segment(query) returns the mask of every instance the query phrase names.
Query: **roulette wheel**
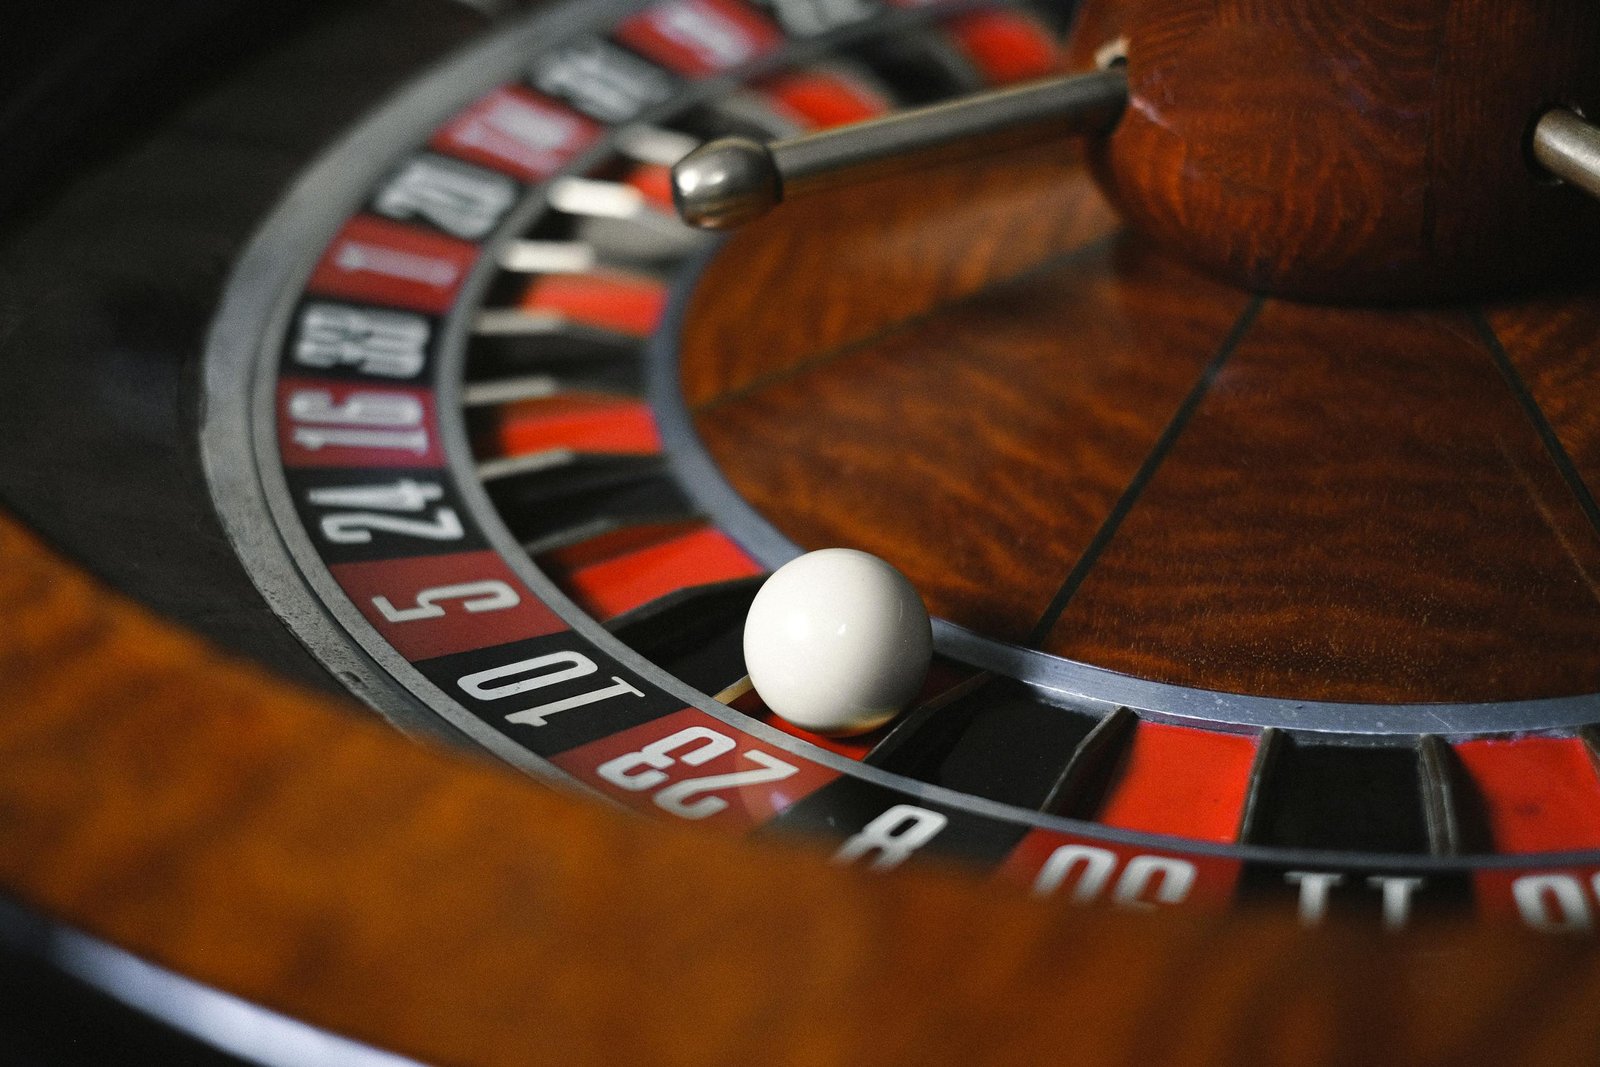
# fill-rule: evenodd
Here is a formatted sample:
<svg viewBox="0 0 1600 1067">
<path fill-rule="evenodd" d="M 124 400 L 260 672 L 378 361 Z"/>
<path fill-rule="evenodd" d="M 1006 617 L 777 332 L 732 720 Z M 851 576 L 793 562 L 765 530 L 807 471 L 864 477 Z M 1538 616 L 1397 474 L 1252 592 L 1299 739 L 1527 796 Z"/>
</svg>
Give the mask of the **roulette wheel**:
<svg viewBox="0 0 1600 1067">
<path fill-rule="evenodd" d="M 22 944 L 49 966 L 251 1059 L 408 1055 L 429 1061 L 677 1059 L 1031 1058 L 1063 1046 L 1137 1061 L 1358 1055 L 1373 1041 L 1413 1059 L 1533 1057 L 1593 1046 L 1583 1000 L 1597 979 L 1582 939 L 1600 905 L 1600 778 L 1595 769 L 1600 515 L 1590 490 L 1595 207 L 1579 190 L 1600 23 L 1574 3 L 1508 14 L 1461 2 L 1338 17 L 1236 4 L 572 2 L 523 10 L 395 0 L 303 9 L 111 7 L 36 33 L 9 139 L 35 148 L 8 176 L 0 392 L 6 675 L 4 884 Z M 908 709 L 860 734 L 824 737 L 777 717 L 745 680 L 743 622 L 764 576 L 808 548 L 872 551 L 901 569 L 932 611 L 933 664 Z M 797 198 L 724 240 L 674 218 L 672 167 L 712 138 L 777 141 L 1079 70 L 1118 96 L 1087 138 L 1054 128 Z M 195 1022 L 218 989 L 271 1008 L 220 1029 Z M 41 1016 L 64 995 L 49 969 L 10 983 Z M 329 704 L 349 693 L 425 747 Z M 224 662 L 181 627 L 258 666 Z"/>
</svg>

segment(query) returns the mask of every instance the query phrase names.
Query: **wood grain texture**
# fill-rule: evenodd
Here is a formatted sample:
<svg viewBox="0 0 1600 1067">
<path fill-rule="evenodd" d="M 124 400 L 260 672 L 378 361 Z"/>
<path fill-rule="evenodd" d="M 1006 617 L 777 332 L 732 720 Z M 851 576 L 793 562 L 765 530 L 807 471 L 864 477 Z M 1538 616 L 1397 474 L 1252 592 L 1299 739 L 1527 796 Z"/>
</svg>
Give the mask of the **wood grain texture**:
<svg viewBox="0 0 1600 1067">
<path fill-rule="evenodd" d="M 827 358 L 809 360 L 787 376 L 771 376 L 697 412 L 696 430 L 731 482 L 760 512 L 806 549 L 845 545 L 878 554 L 908 574 L 933 612 L 987 634 L 1018 641 L 1028 634 L 1246 305 L 1246 298 L 1165 259 L 1138 242 L 1116 240 L 942 308 Z M 690 349 L 683 356 L 686 365 L 720 361 L 709 349 Z"/>
<path fill-rule="evenodd" d="M 856 342 L 938 305 L 1020 272 L 1112 231 L 1116 220 L 1084 170 L 1075 142 L 1042 144 L 936 166 L 788 203 L 736 234 L 709 267 L 692 300 L 682 334 L 684 392 L 692 405 L 704 404 L 768 375 L 782 373 L 799 361 Z"/>
<path fill-rule="evenodd" d="M 1533 299 L 1493 304 L 1484 310 L 1485 319 L 1525 387 L 1545 417 L 1592 498 L 1600 489 L 1600 406 L 1594 403 L 1594 387 L 1600 375 L 1600 280 L 1591 280 L 1573 289 L 1546 294 Z"/>
<path fill-rule="evenodd" d="M 1272 303 L 1228 362 L 1169 456 L 1150 458 L 1153 447 L 1244 306 L 1243 295 L 1219 289 L 1125 239 L 949 305 L 848 349 L 823 353 L 700 407 L 696 428 L 734 487 L 802 547 L 853 546 L 887 558 L 911 577 L 934 613 L 998 638 L 1023 641 L 1079 562 L 1087 574 L 1041 644 L 1046 651 L 1144 677 L 1205 688 L 1298 699 L 1409 701 L 1528 699 L 1600 691 L 1600 539 L 1467 313 L 1351 311 Z M 1583 469 L 1600 475 L 1600 428 L 1582 401 L 1593 299 L 1569 294 L 1494 314 L 1527 363 Z M 1099 557 L 1082 558 L 1124 493 L 1135 502 Z M 683 356 L 691 367 L 749 354 L 696 349 Z M 1151 485 L 1129 488 L 1144 463 L 1157 462 Z"/>
<path fill-rule="evenodd" d="M 1033 1063 L 1060 1058 L 1107 1063 L 1366 1063 L 1375 1055 L 1410 1063 L 1579 1061 L 1600 1042 L 1600 1023 L 1586 1007 L 1600 997 L 1600 962 L 1587 941 L 1540 939 L 1506 928 L 1424 927 L 1400 937 L 1338 926 L 1302 933 L 1281 916 L 1253 914 L 1218 923 L 1043 906 L 948 875 L 864 877 L 779 845 L 742 845 L 667 825 L 648 825 L 538 788 L 499 769 L 426 748 L 226 661 L 87 583 L 5 519 L 0 526 L 0 884 L 6 892 L 159 963 L 313 1022 L 429 1061 L 463 1065 L 662 1063 Z"/>
<path fill-rule="evenodd" d="M 1572 191 L 1542 182 L 1527 163 L 1525 145 L 1532 120 L 1554 102 L 1600 107 L 1600 9 L 1581 0 L 1553 0 L 1508 4 L 1487 0 L 1393 0 L 1355 5 L 1302 0 L 1091 0 L 1082 14 L 1087 30 L 1070 47 L 1075 63 L 1085 62 L 1113 24 L 1127 37 L 1131 102 L 1118 129 L 1094 151 L 1098 174 L 1129 222 L 1196 262 L 1250 289 L 1338 302 L 1398 302 L 1500 292 L 1571 268 L 1600 233 L 1600 208 Z"/>
<path fill-rule="evenodd" d="M 1465 315 L 1342 311 L 1272 302 L 1266 306 L 1053 629 L 1046 649 L 1137 675 L 1208 688 L 1304 699 L 1426 701 L 1534 698 L 1600 690 L 1600 539 Z"/>
</svg>

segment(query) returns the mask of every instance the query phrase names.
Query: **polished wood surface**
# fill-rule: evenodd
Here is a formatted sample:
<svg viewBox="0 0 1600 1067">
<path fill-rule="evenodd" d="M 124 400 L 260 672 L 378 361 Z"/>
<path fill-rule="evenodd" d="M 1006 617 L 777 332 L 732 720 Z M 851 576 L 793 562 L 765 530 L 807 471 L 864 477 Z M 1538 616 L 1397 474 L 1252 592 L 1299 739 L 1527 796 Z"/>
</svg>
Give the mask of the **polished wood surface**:
<svg viewBox="0 0 1600 1067">
<path fill-rule="evenodd" d="M 1595 346 L 1592 284 L 1498 305 L 1486 317 L 1470 307 L 1407 311 L 1340 309 L 1268 299 L 1252 310 L 1246 296 L 1185 269 L 1138 237 L 1105 238 L 1009 280 L 998 281 L 857 341 L 785 357 L 785 370 L 736 337 L 777 335 L 790 323 L 888 320 L 910 298 L 864 284 L 829 288 L 836 262 L 777 225 L 738 235 L 701 285 L 686 328 L 685 377 L 697 383 L 696 429 L 734 487 L 802 547 L 854 546 L 887 558 L 911 577 L 934 613 L 988 635 L 1146 678 L 1209 689 L 1295 699 L 1419 702 L 1529 699 L 1600 692 L 1600 515 L 1584 477 L 1600 475 L 1600 426 L 1584 399 Z M 715 300 L 716 286 L 746 275 L 779 246 L 788 272 L 763 287 L 760 302 Z M 909 254 L 892 235 L 912 209 L 900 207 L 881 255 Z"/>
<path fill-rule="evenodd" d="M 1025 641 L 1244 309 L 1248 299 L 1125 239 L 1114 239 L 914 319 L 852 347 L 833 350 L 697 409 L 696 429 L 736 489 L 805 549 L 847 545 L 878 554 L 908 574 L 933 613 L 1006 640 Z M 769 290 L 767 314 L 792 316 L 811 294 Z M 685 349 L 684 365 L 699 367 L 701 350 Z M 793 261 L 796 276 L 809 265 Z"/>
<path fill-rule="evenodd" d="M 848 190 L 785 204 L 735 237 L 736 254 L 721 255 L 711 264 L 693 299 L 684 329 L 684 347 L 696 357 L 682 362 L 683 391 L 692 406 L 709 403 L 771 375 L 783 375 L 798 362 L 860 342 L 911 317 L 1076 248 L 1116 227 L 1115 217 L 1079 165 L 1079 147 L 1072 142 L 1039 144 L 952 166 L 939 166 L 872 181 Z"/>
<path fill-rule="evenodd" d="M 1224 920 L 1072 909 L 945 871 L 871 877 L 828 866 L 825 852 L 786 842 L 737 843 L 667 823 L 649 824 L 540 787 L 489 762 L 410 743 L 352 707 L 319 701 L 219 655 L 100 588 L 0 517 L 0 891 L 173 969 L 309 1021 L 432 1062 L 455 1064 L 1089 1062 L 1156 1063 L 1583 1063 L 1600 1045 L 1600 961 L 1588 941 L 1534 937 L 1510 928 L 1428 925 L 1399 936 L 1341 924 L 1304 932 L 1282 914 L 1246 913 Z M 1185 443 L 1183 404 L 1205 401 L 1211 337 L 1247 322 L 1248 301 L 1230 292 L 1222 309 L 1084 273 L 1088 263 L 1141 264 L 1149 277 L 1190 277 L 1121 243 L 1055 261 L 1111 229 L 1106 212 L 1070 175 L 1059 199 L 1041 176 L 1009 215 L 938 219 L 903 244 L 859 238 L 891 253 L 864 272 L 793 270 L 825 249 L 766 260 L 739 324 L 690 323 L 715 342 L 714 391 L 697 394 L 709 419 L 808 375 L 883 353 L 936 318 L 947 336 L 963 336 L 962 308 L 976 308 L 1016 339 L 1031 328 L 1003 285 L 1028 267 L 1050 266 L 1011 285 L 1072 277 L 1114 318 L 1085 325 L 1066 296 L 1056 324 L 1110 335 L 1206 340 L 1144 363 L 1112 343 L 1114 377 L 1151 404 L 1126 407 L 1118 424 L 1094 425 L 1105 452 L 1084 455 L 1089 505 L 1139 524 L 1105 471 L 1159 474 L 1128 442 Z M 1562 395 L 1561 345 L 1583 333 L 1579 320 L 1556 332 L 1496 317 L 1535 394 Z M 1550 402 L 1551 424 L 1584 466 L 1585 412 Z M 1557 512 L 1544 534 L 1574 533 L 1546 471 L 1531 480 Z M 856 222 L 905 208 L 886 199 L 857 206 Z M 1526 433 L 1496 414 L 1489 430 L 1525 442 Z M 1091 541 L 1114 551 L 1116 531 L 1101 520 Z M 997 168 L 979 188 L 1006 191 L 1010 172 Z M 1006 394 L 1006 382 L 976 374 L 987 396 Z M 971 178 L 924 175 L 917 190 Z M 785 303 L 802 285 L 813 285 L 805 304 Z M 1173 376 L 1192 385 L 1174 405 Z M 932 309 L 962 299 L 948 318 Z"/>
<path fill-rule="evenodd" d="M 1271 301 L 1221 369 L 1177 443 L 1140 495 L 1043 644 L 1048 651 L 1139 675 L 1187 685 L 1305 699 L 1394 702 L 1508 700 L 1600 691 L 1600 539 L 1467 314 L 1343 311 Z"/>
<path fill-rule="evenodd" d="M 1587 492 L 1586 506 L 1592 507 L 1593 495 L 1600 486 L 1600 406 L 1593 402 L 1593 388 L 1600 376 L 1600 281 L 1592 279 L 1530 299 L 1496 303 L 1486 308 L 1484 318 L 1568 457 Z"/>
<path fill-rule="evenodd" d="M 1112 29 L 1126 37 L 1131 102 L 1115 134 L 1096 148 L 1097 170 L 1125 218 L 1190 260 L 1250 289 L 1344 303 L 1413 301 L 1498 293 L 1562 272 L 1585 256 L 1600 233 L 1600 209 L 1577 193 L 1542 180 L 1527 163 L 1526 141 L 1536 116 L 1555 102 L 1600 109 L 1600 8 L 1583 0 L 1502 3 L 1497 0 L 1391 0 L 1336 5 L 1313 0 L 1087 0 L 1072 52 L 1082 67 Z"/>
<path fill-rule="evenodd" d="M 186 974 L 319 1025 L 428 1061 L 461 1065 L 661 1063 L 1036 1063 L 1068 1057 L 1076 1062 L 1159 1063 L 1579 1062 L 1600 1043 L 1600 963 L 1587 940 L 1540 938 L 1505 927 L 1426 926 L 1400 936 L 1340 925 L 1304 932 L 1282 915 L 1245 914 L 1226 921 L 1074 909 L 934 872 L 873 877 L 828 866 L 818 854 L 775 843 L 743 844 L 665 824 L 649 824 L 541 788 L 500 768 L 416 745 L 348 709 L 316 701 L 211 652 L 92 585 L 3 518 L 0 525 L 0 881 L 5 891 L 46 913 Z"/>
</svg>

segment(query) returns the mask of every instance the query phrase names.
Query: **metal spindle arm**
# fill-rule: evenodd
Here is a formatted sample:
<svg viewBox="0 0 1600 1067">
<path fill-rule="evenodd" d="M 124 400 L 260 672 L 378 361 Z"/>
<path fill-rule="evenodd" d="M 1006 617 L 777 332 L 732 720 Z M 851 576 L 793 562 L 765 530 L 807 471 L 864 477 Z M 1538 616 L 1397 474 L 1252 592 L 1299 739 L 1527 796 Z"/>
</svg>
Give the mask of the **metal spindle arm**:
<svg viewBox="0 0 1600 1067">
<path fill-rule="evenodd" d="M 1600 199 L 1600 129 L 1568 109 L 1556 108 L 1545 113 L 1536 124 L 1533 139 L 1533 152 L 1537 161 L 1554 175 Z"/>
<path fill-rule="evenodd" d="M 712 141 L 688 155 L 673 168 L 674 199 L 684 220 L 701 228 L 733 228 L 760 216 L 785 199 L 992 148 L 1043 137 L 1103 133 L 1117 124 L 1128 98 L 1127 77 L 1119 65 L 1106 70 L 1038 81 L 767 144 L 740 137 Z"/>
</svg>

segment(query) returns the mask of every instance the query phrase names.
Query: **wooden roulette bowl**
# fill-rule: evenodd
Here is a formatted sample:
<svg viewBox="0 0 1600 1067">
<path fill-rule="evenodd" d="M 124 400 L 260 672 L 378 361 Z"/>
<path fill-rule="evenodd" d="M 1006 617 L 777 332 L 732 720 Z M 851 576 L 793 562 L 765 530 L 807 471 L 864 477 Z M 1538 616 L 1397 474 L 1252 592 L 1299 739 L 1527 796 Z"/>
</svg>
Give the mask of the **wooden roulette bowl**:
<svg viewBox="0 0 1600 1067">
<path fill-rule="evenodd" d="M 1415 101 L 1479 41 L 1526 40 L 1532 29 L 1465 4 L 1327 24 L 1289 4 L 1268 18 L 1232 5 L 1087 6 L 1062 53 L 1037 47 L 1060 27 L 1035 10 L 891 12 L 892 40 L 847 27 L 782 45 L 738 75 L 705 70 L 686 127 L 825 120 L 966 69 L 1003 81 L 1125 35 L 1136 109 L 1089 161 L 1124 213 L 1107 206 L 1073 144 L 1046 143 L 794 204 L 716 250 L 683 252 L 648 215 L 628 244 L 582 183 L 542 185 L 556 168 L 493 140 L 493 122 L 456 126 L 564 25 L 511 14 L 501 30 L 447 3 L 396 2 L 280 15 L 225 11 L 233 43 L 212 69 L 152 75 L 216 28 L 199 16 L 143 37 L 137 13 L 74 28 L 91 56 L 128 55 L 127 101 L 85 90 L 68 115 L 109 142 L 19 122 L 50 166 L 14 170 L 3 262 L 1 557 L 0 886 L 63 946 L 87 937 L 291 1019 L 426 1062 L 1037 1060 L 1052 1054 L 1127 1061 L 1554 1059 L 1592 1050 L 1594 969 L 1584 927 L 1600 825 L 1586 717 L 1596 691 L 1592 421 L 1584 404 L 1595 311 L 1579 253 L 1593 234 L 1590 204 L 1528 171 L 1510 118 L 1516 166 L 1461 164 L 1451 121 L 1493 119 L 1471 96 L 1445 92 L 1433 127 Z M 730 608 L 785 551 L 829 544 L 864 546 L 906 570 L 940 618 L 944 690 L 881 736 L 847 744 L 795 737 L 746 698 L 717 703 Z M 809 794 L 740 793 L 715 815 L 764 832 L 749 841 L 619 812 L 442 745 L 417 745 L 339 698 L 342 682 L 413 733 L 473 740 L 504 761 L 607 791 L 595 769 L 672 727 L 725 733 L 791 767 Z M 494 670 L 576 653 L 608 665 L 652 710 L 512 751 Z M 669 323 L 642 383 L 656 437 L 612 385 L 475 403 L 470 390 L 546 370 L 552 329 L 587 383 L 666 283 Z M 1367 155 L 1332 150 L 1350 130 L 1298 125 L 1255 158 L 1162 154 L 1188 121 L 1225 127 L 1314 114 L 1326 84 L 1362 101 Z M 895 804 L 941 812 L 965 843 L 886 875 L 825 862 Z M 457 626 L 413 645 L 390 615 L 467 581 L 513 587 L 520 632 Z M 397 577 L 436 553 L 363 554 L 406 518 L 441 532 L 448 504 L 506 569 Z M 516 184 L 499 229 L 462 237 L 474 214 L 379 201 L 410 154 L 442 159 L 469 208 Z M 469 258 L 515 239 L 606 250 L 597 291 Z M 1214 34 L 1237 28 L 1296 45 L 1254 52 L 1271 92 L 1160 95 L 1234 52 Z M 654 489 L 585 505 L 580 518 L 630 519 L 574 536 L 544 475 L 551 440 L 584 457 L 582 483 Z M 317 304 L 411 315 L 367 322 L 390 362 L 329 356 L 309 333 Z M 466 263 L 463 283 L 402 259 L 384 291 L 333 272 L 372 250 Z M 648 157 L 566 159 L 606 193 L 652 191 Z M 25 1042 L 91 1017 L 33 989 L 11 1025 Z M 1584 65 L 1552 62 L 1520 108 L 1587 101 Z M 1552 55 L 1593 55 L 1593 29 L 1572 6 L 1539 20 Z M 1450 199 L 1481 168 L 1524 197 L 1497 213 Z M 668 66 L 672 35 L 637 22 L 614 37 Z M 397 386 L 417 317 L 448 339 Z M 326 496 L 424 479 L 433 469 L 455 495 Z M 549 108 L 558 84 L 520 70 L 509 107 Z M 384 391 L 394 422 L 341 423 L 355 394 Z M 1217 203 L 1187 215 L 1174 175 L 1222 181 Z M 33 71 L 89 77 L 59 36 Z M 1309 89 L 1275 56 L 1384 58 L 1320 65 Z M 431 61 L 488 31 L 487 42 L 381 103 Z M 674 551 L 690 577 L 667 580 L 639 554 Z M 759 11 L 730 8 L 759 43 L 778 33 Z M 57 1041 L 44 1061 L 107 1055 Z M 610 798 L 652 809 L 651 792 L 610 789 Z M 460 715 L 429 702 L 452 683 Z M 554 433 L 600 435 L 586 452 Z"/>
</svg>

